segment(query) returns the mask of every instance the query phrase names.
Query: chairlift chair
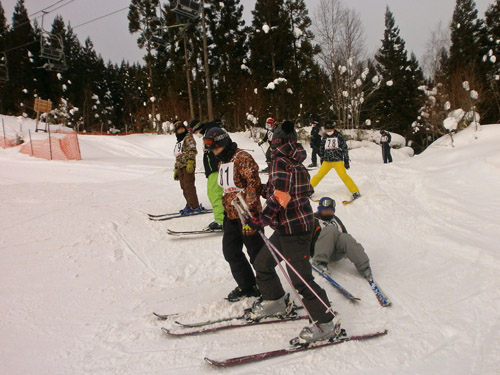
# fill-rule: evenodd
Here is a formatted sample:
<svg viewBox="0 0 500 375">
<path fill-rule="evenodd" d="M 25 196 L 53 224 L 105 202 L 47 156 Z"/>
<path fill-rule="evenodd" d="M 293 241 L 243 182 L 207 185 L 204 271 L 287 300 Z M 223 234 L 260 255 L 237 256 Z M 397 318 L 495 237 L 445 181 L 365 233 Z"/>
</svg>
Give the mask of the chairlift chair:
<svg viewBox="0 0 500 375">
<path fill-rule="evenodd" d="M 171 11 L 180 17 L 181 21 L 184 18 L 189 20 L 193 20 L 199 17 L 200 10 L 201 6 L 200 2 L 195 1 L 191 0 L 177 0 L 176 7 Z"/>
<path fill-rule="evenodd" d="M 9 76 L 7 60 L 7 56 L 5 52 L 1 52 L 3 53 L 0 53 L 0 82 L 5 82 L 9 81 Z"/>
<path fill-rule="evenodd" d="M 61 72 L 67 69 L 65 56 L 63 39 L 61 35 L 48 32 L 43 27 L 43 16 L 45 16 L 45 12 L 43 13 L 41 26 L 42 32 L 40 39 L 40 57 L 45 59 L 48 61 L 42 67 L 50 71 Z"/>
</svg>

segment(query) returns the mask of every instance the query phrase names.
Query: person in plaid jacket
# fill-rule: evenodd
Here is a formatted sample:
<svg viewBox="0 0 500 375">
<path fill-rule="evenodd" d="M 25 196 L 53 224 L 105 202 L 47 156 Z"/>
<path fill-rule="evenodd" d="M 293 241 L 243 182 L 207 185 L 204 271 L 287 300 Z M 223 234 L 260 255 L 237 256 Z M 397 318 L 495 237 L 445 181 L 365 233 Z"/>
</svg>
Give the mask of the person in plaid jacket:
<svg viewBox="0 0 500 375">
<path fill-rule="evenodd" d="M 266 198 L 266 206 L 259 218 L 253 220 L 248 224 L 256 230 L 262 230 L 262 227 L 269 225 L 275 232 L 270 238 L 271 243 L 282 253 L 322 300 L 329 306 L 329 300 L 325 291 L 314 281 L 310 260 L 310 247 L 314 222 L 313 210 L 308 198 L 315 192 L 310 183 L 309 173 L 302 163 L 306 158 L 306 152 L 298 141 L 293 122 L 285 121 L 282 126 L 276 128 L 272 142 L 273 152 L 269 180 L 263 189 L 262 195 Z M 264 246 L 255 259 L 254 266 L 257 276 L 257 283 L 262 295 L 262 300 L 255 303 L 247 317 L 254 320 L 269 316 L 287 316 L 289 302 L 275 269 L 277 265 L 269 249 Z M 337 313 L 326 311 L 324 306 L 293 271 L 287 270 L 293 285 L 302 296 L 305 306 L 318 326 L 305 327 L 298 337 L 306 342 L 327 339 L 340 334 L 340 321 Z"/>
</svg>

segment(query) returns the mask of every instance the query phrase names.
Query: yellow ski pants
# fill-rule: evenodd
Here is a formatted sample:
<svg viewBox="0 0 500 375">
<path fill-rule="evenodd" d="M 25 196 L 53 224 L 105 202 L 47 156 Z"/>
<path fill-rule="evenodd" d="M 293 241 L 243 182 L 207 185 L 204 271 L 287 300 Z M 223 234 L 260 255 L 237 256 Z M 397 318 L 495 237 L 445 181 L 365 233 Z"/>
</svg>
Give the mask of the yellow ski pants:
<svg viewBox="0 0 500 375">
<path fill-rule="evenodd" d="M 359 192 L 358 188 L 351 178 L 347 173 L 343 161 L 338 161 L 332 162 L 324 161 L 321 165 L 320 169 L 316 175 L 312 177 L 311 182 L 312 187 L 316 187 L 319 183 L 326 175 L 333 167 L 338 175 L 344 183 L 351 193 Z"/>
</svg>

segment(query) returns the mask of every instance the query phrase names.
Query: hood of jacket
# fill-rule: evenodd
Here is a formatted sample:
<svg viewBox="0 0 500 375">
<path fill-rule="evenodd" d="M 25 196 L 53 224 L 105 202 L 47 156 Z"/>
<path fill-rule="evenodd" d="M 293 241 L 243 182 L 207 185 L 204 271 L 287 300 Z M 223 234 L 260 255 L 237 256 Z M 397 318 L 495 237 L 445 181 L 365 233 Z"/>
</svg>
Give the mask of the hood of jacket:
<svg viewBox="0 0 500 375">
<path fill-rule="evenodd" d="M 285 143 L 277 148 L 274 153 L 274 158 L 285 157 L 296 162 L 298 164 L 299 164 L 306 160 L 307 154 L 305 150 L 300 143 L 296 142 L 294 139 Z"/>
</svg>

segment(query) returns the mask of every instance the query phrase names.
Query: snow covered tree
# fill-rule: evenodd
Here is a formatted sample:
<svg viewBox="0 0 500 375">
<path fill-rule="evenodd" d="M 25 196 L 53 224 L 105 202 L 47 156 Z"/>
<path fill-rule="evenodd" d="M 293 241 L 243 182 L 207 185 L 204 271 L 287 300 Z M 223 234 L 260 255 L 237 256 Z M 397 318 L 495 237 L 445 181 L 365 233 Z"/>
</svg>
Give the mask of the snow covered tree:
<svg viewBox="0 0 500 375">
<path fill-rule="evenodd" d="M 491 94 L 486 98 L 491 104 L 491 112 L 486 120 L 493 123 L 500 122 L 500 0 L 497 0 L 488 7 L 485 16 L 485 51 L 487 51 L 483 56 L 482 60 L 486 70 L 487 84 L 489 90 Z"/>
<path fill-rule="evenodd" d="M 150 98 L 154 98 L 154 92 L 153 88 L 154 84 L 153 70 L 155 45 L 152 41 L 152 37 L 158 33 L 160 25 L 159 18 L 157 15 L 157 9 L 159 6 L 159 0 L 132 0 L 129 9 L 128 17 L 129 23 L 129 33 L 140 33 L 137 42 L 139 48 L 146 48 L 146 52 L 145 61 L 147 66 L 148 78 L 148 88 L 147 92 Z M 160 126 L 156 126 L 156 108 L 155 99 L 151 101 L 151 127 L 159 132 L 161 131 Z"/>
<path fill-rule="evenodd" d="M 387 6 L 385 17 L 385 29 L 381 47 L 376 56 L 378 74 L 384 78 L 380 88 L 374 93 L 373 98 L 375 104 L 374 111 L 374 119 L 378 128 L 382 128 L 397 132 L 403 135 L 411 135 L 411 125 L 418 115 L 420 93 L 417 88 L 422 84 L 423 76 L 415 57 L 408 59 L 405 43 L 400 34 L 400 28 L 396 26 L 394 16 Z"/>
<path fill-rule="evenodd" d="M 265 97 L 265 102 L 270 104 L 265 110 L 268 114 L 278 118 L 285 118 L 290 111 L 285 102 L 286 97 L 287 80 L 293 65 L 293 48 L 294 36 L 292 32 L 290 16 L 285 10 L 283 0 L 257 0 L 253 13 L 252 30 L 249 43 L 250 51 L 249 65 L 257 88 Z"/>
<path fill-rule="evenodd" d="M 7 113 L 14 113 L 25 110 L 21 106 L 27 98 L 23 90 L 27 90 L 30 94 L 33 90 L 34 76 L 34 67 L 30 58 L 38 54 L 35 53 L 36 43 L 35 33 L 29 19 L 27 11 L 23 0 L 18 0 L 14 8 L 14 12 L 12 18 L 12 24 L 6 38 L 6 47 L 11 50 L 7 54 L 10 79 L 5 86 L 6 90 L 9 94 L 3 98 L 3 104 L 4 108 Z"/>
<path fill-rule="evenodd" d="M 242 17 L 243 13 L 243 7 L 238 0 L 229 0 L 222 2 L 213 2 L 207 10 L 207 24 L 209 35 L 209 44 L 210 70 L 213 83 L 215 111 L 216 117 L 228 119 L 228 125 L 237 124 L 244 122 L 245 104 L 240 102 L 241 81 L 250 74 L 245 64 L 247 55 L 246 32 L 245 23 Z"/>
<path fill-rule="evenodd" d="M 452 74 L 464 66 L 478 62 L 480 57 L 480 41 L 482 30 L 482 22 L 478 17 L 478 13 L 474 0 L 456 0 L 451 26 L 451 42 L 450 51 L 447 69 L 448 69 L 448 74 Z"/>
</svg>

